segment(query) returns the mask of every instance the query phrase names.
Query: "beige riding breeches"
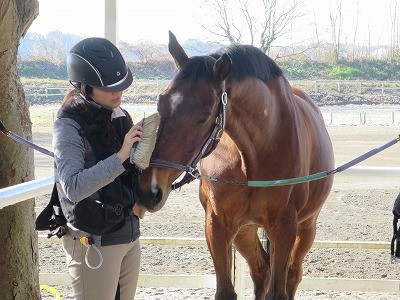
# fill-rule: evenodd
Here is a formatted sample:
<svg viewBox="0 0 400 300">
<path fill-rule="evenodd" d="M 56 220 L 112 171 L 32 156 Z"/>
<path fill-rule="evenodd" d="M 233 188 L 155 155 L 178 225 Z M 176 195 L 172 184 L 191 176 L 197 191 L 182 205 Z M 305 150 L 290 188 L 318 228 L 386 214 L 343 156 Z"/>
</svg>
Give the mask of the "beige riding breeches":
<svg viewBox="0 0 400 300">
<path fill-rule="evenodd" d="M 93 247 L 89 248 L 76 239 L 74 239 L 68 234 L 63 237 L 63 246 L 66 253 L 66 257 L 68 269 L 71 276 L 74 299 L 79 300 L 114 300 L 119 285 L 120 300 L 134 300 L 140 267 L 140 244 L 139 239 L 127 244 L 121 244 L 109 246 L 101 246 L 97 247 L 101 254 L 103 260 L 99 269 L 93 269 L 89 268 L 85 261 L 85 253 L 89 250 L 87 258 L 90 266 L 95 267 L 99 265 L 101 257 Z"/>
</svg>

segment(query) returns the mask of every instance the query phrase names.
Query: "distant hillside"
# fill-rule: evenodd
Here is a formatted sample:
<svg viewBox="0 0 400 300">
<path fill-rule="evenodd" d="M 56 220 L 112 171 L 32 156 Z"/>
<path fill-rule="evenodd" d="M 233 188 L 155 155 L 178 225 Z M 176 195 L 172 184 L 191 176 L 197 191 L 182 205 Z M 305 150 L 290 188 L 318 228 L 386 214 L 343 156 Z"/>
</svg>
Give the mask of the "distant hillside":
<svg viewBox="0 0 400 300">
<path fill-rule="evenodd" d="M 19 59 L 23 61 L 46 60 L 53 62 L 60 62 L 65 61 L 65 57 L 68 52 L 76 43 L 84 38 L 84 37 L 58 31 L 53 31 L 44 35 L 28 32 L 25 37 L 21 40 L 18 53 L 19 55 Z M 204 55 L 215 51 L 223 47 L 223 45 L 217 42 L 212 42 L 208 41 L 204 42 L 196 39 L 189 39 L 185 43 L 181 44 L 189 56 L 200 55 Z M 136 62 L 140 61 L 140 55 L 136 52 L 143 51 L 143 49 L 139 49 L 139 45 L 131 44 L 122 41 L 119 48 L 126 60 Z M 157 45 L 157 46 L 166 56 L 168 53 L 167 45 Z M 148 44 L 152 44 L 150 41 Z M 152 49 L 147 50 L 151 51 Z"/>
<path fill-rule="evenodd" d="M 334 63 L 309 59 L 291 59 L 277 60 L 278 65 L 283 69 L 286 77 L 292 80 L 299 79 L 304 80 L 331 79 L 354 80 L 383 80 L 400 81 L 400 61 L 390 61 L 383 59 L 368 59 L 348 61 L 344 60 Z M 65 61 L 66 55 L 71 47 L 84 37 L 56 31 L 43 35 L 29 33 L 21 41 L 19 48 L 19 56 L 18 67 L 20 76 L 42 78 L 67 79 L 67 75 Z M 157 44 L 150 42 L 141 42 L 134 45 L 121 41 L 119 47 L 136 78 L 143 79 L 171 79 L 176 71 L 173 61 L 167 50 L 167 45 Z M 223 47 L 221 43 L 211 42 L 206 42 L 195 39 L 189 39 L 181 45 L 189 56 L 207 55 Z"/>
<path fill-rule="evenodd" d="M 66 65 L 65 59 L 68 52 L 76 43 L 84 38 L 84 37 L 58 31 L 54 31 L 44 35 L 28 32 L 25 37 L 21 40 L 18 53 L 19 55 L 18 67 L 20 75 L 26 77 L 48 78 L 59 79 L 67 79 Z M 175 73 L 175 66 L 172 59 L 169 54 L 167 45 L 156 45 L 150 42 L 134 45 L 121 41 L 119 48 L 131 69 L 134 77 L 144 79 L 170 79 Z M 189 56 L 202 55 L 213 52 L 221 48 L 224 45 L 214 42 L 205 42 L 195 39 L 191 39 L 181 44 Z"/>
</svg>

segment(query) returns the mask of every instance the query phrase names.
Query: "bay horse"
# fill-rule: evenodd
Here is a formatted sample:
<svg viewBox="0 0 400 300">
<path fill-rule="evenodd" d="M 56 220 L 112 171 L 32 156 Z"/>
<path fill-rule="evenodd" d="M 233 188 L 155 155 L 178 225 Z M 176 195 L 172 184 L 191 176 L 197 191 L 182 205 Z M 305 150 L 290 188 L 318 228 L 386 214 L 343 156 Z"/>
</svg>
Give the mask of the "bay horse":
<svg viewBox="0 0 400 300">
<path fill-rule="evenodd" d="M 247 262 L 252 280 L 256 299 L 294 299 L 296 290 L 302 278 L 302 263 L 315 238 L 317 217 L 331 189 L 333 180 L 332 176 L 310 182 L 270 187 L 252 187 L 241 183 L 251 180 L 273 180 L 299 177 L 333 169 L 334 165 L 332 145 L 319 109 L 305 93 L 298 89 L 292 88 L 275 62 L 255 47 L 246 45 L 232 45 L 212 55 L 189 57 L 170 31 L 168 48 L 178 68 L 178 72 L 165 91 L 159 95 L 158 109 L 161 119 L 151 165 L 139 175 L 135 190 L 137 202 L 148 211 L 154 212 L 162 208 L 167 199 L 174 181 L 185 171 L 197 177 L 194 171 L 199 160 L 201 177 L 199 192 L 199 197 L 205 212 L 205 231 L 208 248 L 212 257 L 216 276 L 216 290 L 215 299 L 237 299 L 231 276 L 233 244 Z M 258 228 L 264 228 L 270 242 L 270 253 L 265 252 L 258 236 Z"/>
</svg>

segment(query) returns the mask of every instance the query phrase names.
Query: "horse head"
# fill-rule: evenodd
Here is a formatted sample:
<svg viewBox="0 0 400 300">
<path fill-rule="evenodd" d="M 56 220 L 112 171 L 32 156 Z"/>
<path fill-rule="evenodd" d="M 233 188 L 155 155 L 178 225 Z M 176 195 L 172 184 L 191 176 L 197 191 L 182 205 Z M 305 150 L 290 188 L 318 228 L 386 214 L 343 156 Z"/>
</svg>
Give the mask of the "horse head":
<svg viewBox="0 0 400 300">
<path fill-rule="evenodd" d="M 160 161 L 164 162 L 163 166 L 152 163 L 150 167 L 142 172 L 139 176 L 135 190 L 137 203 L 151 212 L 157 211 L 163 207 L 169 195 L 173 182 L 185 171 L 184 167 L 190 166 L 198 156 L 214 129 L 218 115 L 223 92 L 225 92 L 225 80 L 231 71 L 231 61 L 228 55 L 221 55 L 218 59 L 210 56 L 201 56 L 189 58 L 173 33 L 169 31 L 169 51 L 175 61 L 178 70 L 177 74 L 164 91 L 159 96 L 157 108 L 160 118 L 157 141 L 152 156 L 152 161 Z"/>
</svg>

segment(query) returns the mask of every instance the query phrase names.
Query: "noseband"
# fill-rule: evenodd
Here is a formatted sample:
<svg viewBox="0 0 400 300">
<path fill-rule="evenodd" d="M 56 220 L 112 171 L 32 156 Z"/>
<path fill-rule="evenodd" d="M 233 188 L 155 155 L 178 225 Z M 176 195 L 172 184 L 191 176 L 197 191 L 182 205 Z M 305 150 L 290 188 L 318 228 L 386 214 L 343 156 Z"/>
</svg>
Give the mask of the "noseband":
<svg viewBox="0 0 400 300">
<path fill-rule="evenodd" d="M 228 97 L 225 88 L 221 96 L 221 100 L 219 104 L 218 113 L 214 124 L 210 134 L 207 139 L 202 146 L 200 151 L 190 164 L 186 166 L 179 164 L 156 158 L 152 158 L 150 162 L 151 167 L 167 168 L 174 169 L 186 172 L 186 173 L 180 182 L 172 184 L 172 189 L 177 189 L 185 184 L 190 182 L 196 179 L 202 177 L 198 168 L 198 164 L 201 159 L 209 155 L 216 147 L 221 138 L 223 132 L 225 128 L 226 120 L 226 106 L 228 101 Z"/>
</svg>

